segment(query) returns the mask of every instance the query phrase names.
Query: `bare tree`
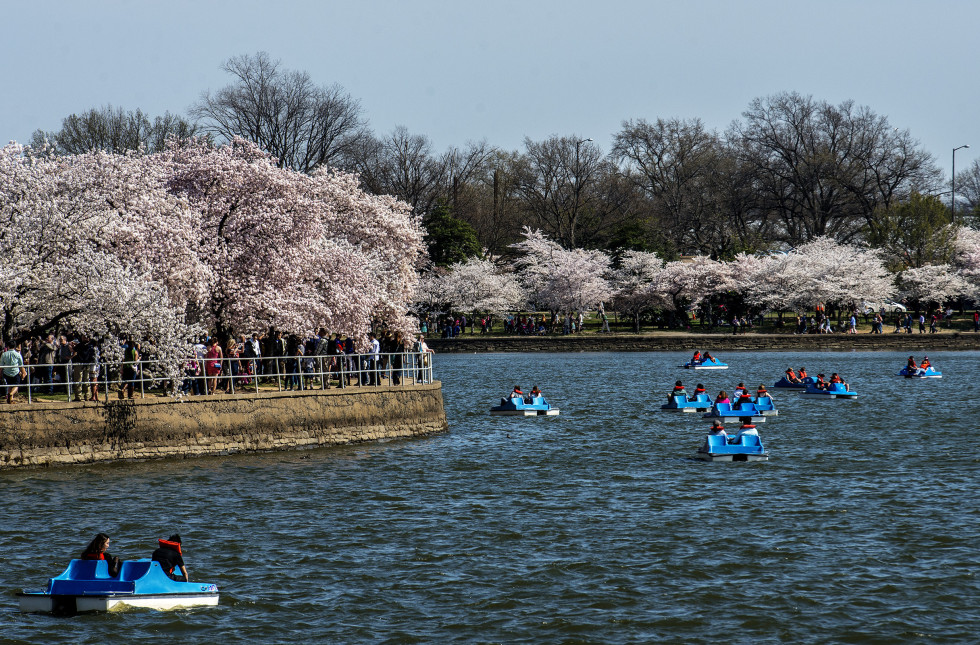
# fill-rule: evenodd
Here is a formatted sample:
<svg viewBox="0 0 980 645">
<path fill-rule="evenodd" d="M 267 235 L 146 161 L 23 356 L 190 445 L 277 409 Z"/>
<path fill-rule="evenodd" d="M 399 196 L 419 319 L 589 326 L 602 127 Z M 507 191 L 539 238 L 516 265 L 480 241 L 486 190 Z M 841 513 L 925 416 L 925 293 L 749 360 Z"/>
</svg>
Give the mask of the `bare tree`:
<svg viewBox="0 0 980 645">
<path fill-rule="evenodd" d="M 980 217 L 980 160 L 976 160 L 967 168 L 956 175 L 956 200 L 963 203 L 957 207 L 957 216 L 960 217 L 964 213 L 975 218 Z"/>
<path fill-rule="evenodd" d="M 720 176 L 724 160 L 721 143 L 715 134 L 706 130 L 701 120 L 659 119 L 653 123 L 641 120 L 623 122 L 623 129 L 616 135 L 612 154 L 623 167 L 625 176 L 647 196 L 658 228 L 674 248 L 690 253 L 699 253 L 706 249 L 716 250 L 724 246 L 725 222 L 719 219 L 722 199 L 715 189 L 721 187 Z"/>
<path fill-rule="evenodd" d="M 433 155 L 431 142 L 425 135 L 411 135 L 405 127 L 399 125 L 390 134 L 380 138 L 369 136 L 362 138 L 352 158 L 351 168 L 359 173 L 365 189 L 375 194 L 391 194 L 410 204 L 417 213 L 424 215 L 430 211 L 437 200 L 442 196 L 446 171 L 446 159 Z"/>
<path fill-rule="evenodd" d="M 874 226 L 874 213 L 878 207 L 887 207 L 896 199 L 907 195 L 914 189 L 927 188 L 938 176 L 932 159 L 907 133 L 897 132 L 889 126 L 887 119 L 849 101 L 836 106 L 794 93 L 785 93 L 754 100 L 743 114 L 745 122 L 735 122 L 727 135 L 742 155 L 742 161 L 754 168 L 755 184 L 763 201 L 761 206 L 780 220 L 783 240 L 796 245 L 824 234 L 845 242 L 861 235 L 864 225 Z"/>
<path fill-rule="evenodd" d="M 279 166 L 307 173 L 323 164 L 346 167 L 359 142 L 368 133 L 359 102 L 354 99 L 339 85 L 317 86 L 306 72 L 281 69 L 279 61 L 273 61 L 264 51 L 253 56 L 243 55 L 229 59 L 221 68 L 235 78 L 233 83 L 213 93 L 205 92 L 191 113 L 200 120 L 204 130 L 226 140 L 239 137 L 252 141 L 278 159 Z"/>
<path fill-rule="evenodd" d="M 168 113 L 152 120 L 140 110 L 128 111 L 108 105 L 82 113 L 70 115 L 63 120 L 61 130 L 53 132 L 34 131 L 31 146 L 39 151 L 46 143 L 54 147 L 55 154 L 80 154 L 94 150 L 102 150 L 115 153 L 139 150 L 158 152 L 164 149 L 167 140 L 172 137 L 184 139 L 194 135 L 197 129 L 182 117 Z"/>
<path fill-rule="evenodd" d="M 523 207 L 530 222 L 566 248 L 574 248 L 587 240 L 593 247 L 596 242 L 595 236 L 610 229 L 624 216 L 622 201 L 605 199 L 615 195 L 619 186 L 615 180 L 609 180 L 609 176 L 618 174 L 615 165 L 605 159 L 600 149 L 590 141 L 575 137 L 562 137 L 554 136 L 538 143 L 525 138 L 525 151 L 515 166 L 516 187 L 521 196 Z"/>
</svg>

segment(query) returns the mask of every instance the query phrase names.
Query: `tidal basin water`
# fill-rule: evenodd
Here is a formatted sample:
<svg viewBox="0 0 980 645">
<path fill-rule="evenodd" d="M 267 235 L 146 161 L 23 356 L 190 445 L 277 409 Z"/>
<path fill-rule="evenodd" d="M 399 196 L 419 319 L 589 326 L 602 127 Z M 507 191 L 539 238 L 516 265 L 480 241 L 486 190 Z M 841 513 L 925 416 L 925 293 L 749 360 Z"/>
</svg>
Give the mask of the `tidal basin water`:
<svg viewBox="0 0 980 645">
<path fill-rule="evenodd" d="M 942 380 L 908 380 L 896 377 L 907 353 L 730 352 L 719 356 L 731 369 L 693 372 L 678 368 L 688 353 L 437 355 L 436 375 L 442 382 L 451 432 L 431 438 L 306 451 L 0 473 L 0 590 L 0 642 L 50 643 L 307 642 L 356 643 L 974 643 L 980 641 L 980 451 L 977 440 L 980 352 L 931 353 Z M 217 583 L 222 593 L 219 607 L 158 613 L 148 609 L 62 618 L 17 613 L 17 590 L 44 586 L 100 530 L 112 535 L 111 552 L 124 558 L 147 557 L 158 538 L 180 531 L 192 580 Z M 840 371 L 861 396 L 857 401 L 803 401 L 793 393 L 775 393 L 780 415 L 758 427 L 772 459 L 766 463 L 702 463 L 691 459 L 709 425 L 697 415 L 660 412 L 666 393 L 678 378 L 690 387 L 701 381 L 709 391 L 773 383 L 789 365 L 812 373 Z M 487 410 L 515 385 L 539 385 L 562 415 L 545 418 L 490 417 Z"/>
</svg>

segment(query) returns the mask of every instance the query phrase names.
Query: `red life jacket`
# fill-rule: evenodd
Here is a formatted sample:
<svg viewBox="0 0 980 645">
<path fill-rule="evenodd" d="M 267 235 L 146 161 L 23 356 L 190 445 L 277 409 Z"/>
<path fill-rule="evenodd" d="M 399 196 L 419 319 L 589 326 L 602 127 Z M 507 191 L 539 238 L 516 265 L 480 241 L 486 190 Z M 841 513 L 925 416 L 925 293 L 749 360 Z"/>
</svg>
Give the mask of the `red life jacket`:
<svg viewBox="0 0 980 645">
<path fill-rule="evenodd" d="M 105 560 L 105 556 L 104 553 L 86 553 L 82 555 L 82 560 Z"/>
<path fill-rule="evenodd" d="M 673 391 L 676 392 L 683 391 L 685 390 L 684 386 L 680 385 L 682 386 L 674 386 Z"/>
<path fill-rule="evenodd" d="M 177 551 L 182 556 L 181 548 L 181 544 L 177 542 L 172 542 L 168 540 L 163 539 L 159 539 L 158 542 L 161 548 L 171 548 Z"/>
<path fill-rule="evenodd" d="M 740 428 L 740 430 L 755 429 L 756 427 L 755 425 L 751 424 L 743 424 Z"/>
</svg>

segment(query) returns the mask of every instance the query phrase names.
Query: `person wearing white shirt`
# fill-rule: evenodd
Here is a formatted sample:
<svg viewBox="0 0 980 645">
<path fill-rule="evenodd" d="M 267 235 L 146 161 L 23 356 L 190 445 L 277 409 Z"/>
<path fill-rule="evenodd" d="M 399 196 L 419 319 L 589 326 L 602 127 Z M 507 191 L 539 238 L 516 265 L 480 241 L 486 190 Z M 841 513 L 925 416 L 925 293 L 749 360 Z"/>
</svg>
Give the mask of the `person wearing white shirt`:
<svg viewBox="0 0 980 645">
<path fill-rule="evenodd" d="M 380 357 L 380 343 L 374 333 L 370 332 L 368 335 L 369 345 L 369 356 L 367 360 L 367 385 L 380 385 L 377 370 Z"/>
</svg>

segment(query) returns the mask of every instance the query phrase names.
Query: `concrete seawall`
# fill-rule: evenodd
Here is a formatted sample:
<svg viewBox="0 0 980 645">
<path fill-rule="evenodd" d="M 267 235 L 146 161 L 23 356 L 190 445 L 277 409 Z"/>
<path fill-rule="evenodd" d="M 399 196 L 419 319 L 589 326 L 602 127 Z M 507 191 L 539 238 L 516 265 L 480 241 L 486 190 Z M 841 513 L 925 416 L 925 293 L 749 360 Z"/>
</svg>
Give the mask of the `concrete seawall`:
<svg viewBox="0 0 980 645">
<path fill-rule="evenodd" d="M 440 383 L 400 387 L 352 388 L 318 391 L 267 393 L 232 396 L 188 397 L 180 400 L 153 398 L 98 403 L 41 403 L 0 406 L 0 468 L 79 464 L 125 459 L 146 459 L 308 448 L 407 437 L 419 437 L 448 430 Z"/>
<path fill-rule="evenodd" d="M 947 331 L 934 334 L 808 334 L 803 335 L 785 334 L 701 334 L 670 332 L 650 334 L 589 334 L 562 336 L 485 336 L 465 334 L 453 339 L 427 338 L 427 344 L 438 353 L 533 352 L 619 352 L 642 351 L 681 351 L 708 350 L 712 352 L 748 350 L 783 351 L 907 351 L 911 353 L 926 351 L 959 350 L 980 350 L 980 333 Z"/>
</svg>

